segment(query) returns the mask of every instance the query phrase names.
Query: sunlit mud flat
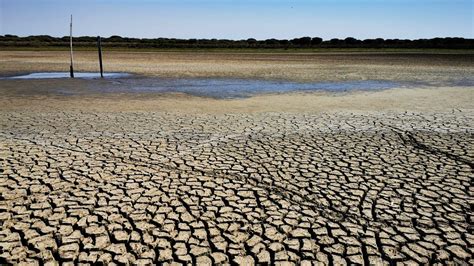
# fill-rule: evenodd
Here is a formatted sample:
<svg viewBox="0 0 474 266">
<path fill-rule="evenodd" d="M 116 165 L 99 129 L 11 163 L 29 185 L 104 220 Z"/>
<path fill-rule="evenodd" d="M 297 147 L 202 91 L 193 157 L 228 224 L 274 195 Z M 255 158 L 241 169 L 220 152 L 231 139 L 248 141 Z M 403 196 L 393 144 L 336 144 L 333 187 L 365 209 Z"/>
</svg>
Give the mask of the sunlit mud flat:
<svg viewBox="0 0 474 266">
<path fill-rule="evenodd" d="M 355 52 L 347 53 L 243 53 L 228 52 L 195 52 L 191 51 L 169 52 L 162 51 L 150 52 L 137 52 L 131 51 L 105 51 L 104 58 L 104 72 L 114 72 L 131 73 L 147 76 L 178 78 L 215 78 L 219 77 L 274 80 L 285 80 L 311 82 L 366 80 L 412 81 L 427 82 L 438 84 L 451 80 L 458 80 L 474 76 L 474 53 L 372 53 Z M 69 51 L 0 51 L 0 75 L 15 75 L 19 73 L 50 72 L 67 72 L 69 68 Z M 74 68 L 78 72 L 98 72 L 97 51 L 77 51 L 74 56 L 78 61 Z"/>
</svg>

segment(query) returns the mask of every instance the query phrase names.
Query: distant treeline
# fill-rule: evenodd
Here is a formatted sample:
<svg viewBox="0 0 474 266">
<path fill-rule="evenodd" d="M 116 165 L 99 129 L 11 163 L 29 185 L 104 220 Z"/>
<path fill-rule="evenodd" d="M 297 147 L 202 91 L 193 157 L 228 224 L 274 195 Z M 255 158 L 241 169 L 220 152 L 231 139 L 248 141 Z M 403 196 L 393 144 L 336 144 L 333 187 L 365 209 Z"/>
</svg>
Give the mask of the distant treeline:
<svg viewBox="0 0 474 266">
<path fill-rule="evenodd" d="M 116 36 L 112 36 L 107 38 L 102 38 L 102 42 L 104 47 L 129 48 L 222 48 L 244 49 L 246 48 L 257 49 L 273 49 L 318 48 L 408 48 L 423 49 L 427 48 L 442 49 L 474 49 L 474 39 L 454 38 L 440 38 L 411 40 L 393 39 L 381 39 L 383 38 L 360 40 L 350 37 L 343 39 L 338 39 L 324 40 L 318 37 L 305 37 L 288 40 L 271 39 L 263 40 L 257 40 L 252 38 L 245 40 L 209 39 L 186 39 L 164 38 L 147 39 L 131 38 Z M 67 47 L 69 44 L 69 37 L 53 37 L 44 35 L 24 37 L 20 37 L 13 35 L 0 36 L 0 47 L 30 47 L 34 48 L 49 47 Z M 84 36 L 86 37 L 74 37 L 74 46 L 79 47 L 94 47 L 96 44 L 96 37 Z"/>
</svg>

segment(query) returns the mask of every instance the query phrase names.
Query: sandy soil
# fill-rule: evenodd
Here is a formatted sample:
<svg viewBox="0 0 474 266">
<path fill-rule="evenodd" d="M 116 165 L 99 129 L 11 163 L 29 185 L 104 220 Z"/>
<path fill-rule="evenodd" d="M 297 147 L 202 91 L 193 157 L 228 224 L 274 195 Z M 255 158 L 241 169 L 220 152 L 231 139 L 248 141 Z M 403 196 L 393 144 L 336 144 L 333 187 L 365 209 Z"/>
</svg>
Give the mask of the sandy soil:
<svg viewBox="0 0 474 266">
<path fill-rule="evenodd" d="M 322 265 L 473 264 L 472 205 L 472 176 L 474 165 L 474 112 L 472 87 L 431 87 L 342 94 L 319 93 L 268 95 L 236 100 L 218 100 L 178 94 L 82 94 L 78 96 L 57 95 L 48 91 L 53 81 L 0 81 L 0 263 L 143 264 L 285 264 Z M 348 71 L 358 78 L 415 78 L 442 83 L 452 77 L 470 77 L 472 66 L 463 60 L 410 58 L 408 62 L 394 62 L 362 63 L 350 58 L 320 63 L 326 57 L 292 60 L 251 59 L 220 59 L 215 55 L 191 62 L 174 60 L 188 55 L 150 54 L 148 63 L 145 55 L 140 54 L 141 61 L 133 62 L 131 54 L 124 54 L 121 60 L 114 63 L 115 70 L 134 68 L 137 72 L 158 75 L 235 75 L 302 79 L 343 78 Z M 1 52 L 0 72 L 59 70 L 65 65 L 59 57 L 54 60 L 46 53 L 17 52 L 7 54 Z M 60 84 L 67 89 L 80 90 L 84 82 L 79 80 L 65 80 Z"/>
<path fill-rule="evenodd" d="M 395 111 L 399 112 L 410 111 L 426 112 L 461 110 L 474 113 L 474 90 L 470 87 L 446 87 L 444 88 L 396 89 L 373 92 L 360 92 L 336 94 L 332 93 L 298 93 L 262 95 L 244 99 L 238 99 L 224 100 L 189 96 L 184 94 L 142 94 L 126 95 L 122 94 L 67 96 L 30 95 L 14 94 L 4 95 L 0 100 L 0 110 L 5 111 L 12 110 L 45 111 L 50 110 L 65 111 L 70 110 L 108 112 L 134 111 L 155 112 L 198 113 L 243 113 L 266 112 L 296 112 L 300 113 L 350 111 L 354 112 L 361 111 Z"/>
</svg>

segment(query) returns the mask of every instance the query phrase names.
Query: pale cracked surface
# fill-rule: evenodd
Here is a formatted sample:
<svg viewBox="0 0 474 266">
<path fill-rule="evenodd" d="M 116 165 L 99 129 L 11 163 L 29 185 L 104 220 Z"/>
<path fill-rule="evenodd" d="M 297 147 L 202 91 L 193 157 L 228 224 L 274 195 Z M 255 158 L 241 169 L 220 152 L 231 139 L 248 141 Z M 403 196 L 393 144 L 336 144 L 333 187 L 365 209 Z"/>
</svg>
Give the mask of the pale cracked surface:
<svg viewBox="0 0 474 266">
<path fill-rule="evenodd" d="M 243 264 L 289 262 L 298 263 L 323 262 L 329 264 L 460 263 L 474 265 L 472 229 L 474 133 L 472 113 L 467 111 L 410 113 L 397 112 L 304 114 L 274 113 L 239 114 L 198 114 L 68 111 L 58 112 L 5 111 L 0 114 L 0 254 L 1 261 L 9 263 L 29 262 L 116 263 L 238 263 Z"/>
</svg>

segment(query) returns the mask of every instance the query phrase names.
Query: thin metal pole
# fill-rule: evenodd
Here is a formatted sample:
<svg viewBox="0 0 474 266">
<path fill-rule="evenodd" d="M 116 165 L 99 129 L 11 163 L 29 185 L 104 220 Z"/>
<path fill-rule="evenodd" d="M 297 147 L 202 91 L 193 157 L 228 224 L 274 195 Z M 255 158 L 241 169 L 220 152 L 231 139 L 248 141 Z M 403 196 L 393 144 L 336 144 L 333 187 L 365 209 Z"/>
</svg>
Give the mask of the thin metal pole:
<svg viewBox="0 0 474 266">
<path fill-rule="evenodd" d="M 74 71 L 73 56 L 73 52 L 72 35 L 72 30 L 73 18 L 71 14 L 70 29 L 70 77 L 73 78 L 74 78 Z"/>
<path fill-rule="evenodd" d="M 101 78 L 105 77 L 103 76 L 103 72 L 102 55 L 101 38 L 99 35 L 97 38 L 97 42 L 99 58 L 100 72 Z"/>
</svg>

